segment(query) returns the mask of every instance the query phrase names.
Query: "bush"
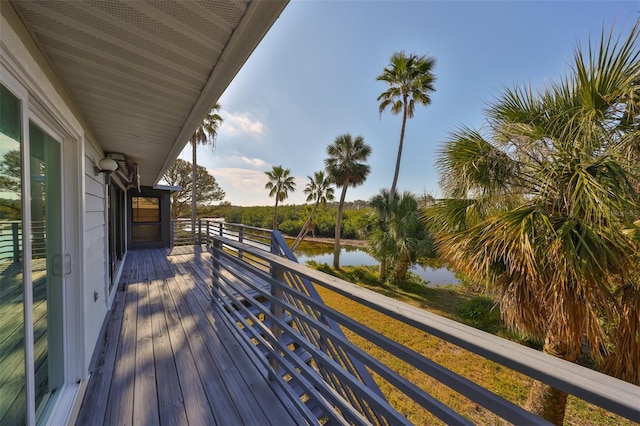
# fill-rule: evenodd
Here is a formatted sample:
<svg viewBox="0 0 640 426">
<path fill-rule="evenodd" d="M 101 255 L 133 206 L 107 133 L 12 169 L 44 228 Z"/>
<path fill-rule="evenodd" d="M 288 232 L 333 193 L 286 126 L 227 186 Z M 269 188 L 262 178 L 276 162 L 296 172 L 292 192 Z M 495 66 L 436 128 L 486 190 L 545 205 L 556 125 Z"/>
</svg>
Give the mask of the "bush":
<svg viewBox="0 0 640 426">
<path fill-rule="evenodd" d="M 464 303 L 457 313 L 465 324 L 490 333 L 495 334 L 504 327 L 500 315 L 500 310 L 493 300 L 489 298 L 480 296 L 471 299 Z"/>
</svg>

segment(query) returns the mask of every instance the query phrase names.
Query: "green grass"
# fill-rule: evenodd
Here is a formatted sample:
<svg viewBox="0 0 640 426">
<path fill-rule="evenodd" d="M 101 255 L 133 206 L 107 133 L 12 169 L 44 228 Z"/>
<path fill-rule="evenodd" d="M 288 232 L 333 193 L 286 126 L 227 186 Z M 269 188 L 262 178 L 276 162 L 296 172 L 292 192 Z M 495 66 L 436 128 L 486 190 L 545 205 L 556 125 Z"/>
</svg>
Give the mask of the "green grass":
<svg viewBox="0 0 640 426">
<path fill-rule="evenodd" d="M 524 405 L 532 379 L 437 338 L 318 286 L 319 293 L 328 305 L 430 359 L 519 405 Z M 535 347 L 535 343 L 524 340 L 507 329 L 500 318 L 499 308 L 489 299 L 467 290 L 464 286 L 453 286 L 430 288 L 418 277 L 412 274 L 398 289 L 378 282 L 376 267 L 343 267 L 337 271 L 327 265 L 308 262 L 311 267 L 393 298 L 494 334 Z M 421 388 L 476 424 L 497 425 L 508 424 L 488 411 L 413 367 L 351 332 L 347 330 L 346 334 L 353 342 Z M 635 424 L 571 396 L 566 410 L 565 425 L 630 425 Z M 395 388 L 380 378 L 375 378 L 385 395 L 395 408 L 416 425 L 440 424 L 438 420 Z"/>
</svg>

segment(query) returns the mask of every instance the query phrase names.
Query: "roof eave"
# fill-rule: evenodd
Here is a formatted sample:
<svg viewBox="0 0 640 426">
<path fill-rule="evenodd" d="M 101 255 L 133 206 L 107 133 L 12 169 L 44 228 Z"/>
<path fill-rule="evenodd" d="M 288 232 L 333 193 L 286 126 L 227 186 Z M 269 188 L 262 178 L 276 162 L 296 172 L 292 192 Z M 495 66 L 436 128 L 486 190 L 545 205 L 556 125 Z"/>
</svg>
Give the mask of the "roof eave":
<svg viewBox="0 0 640 426">
<path fill-rule="evenodd" d="M 275 1 L 257 1 L 253 0 L 250 4 L 244 17 L 234 31 L 222 53 L 220 59 L 212 71 L 199 97 L 191 111 L 176 139 L 167 157 L 154 181 L 153 186 L 157 185 L 159 181 L 187 144 L 191 136 L 211 107 L 217 102 L 240 69 L 279 16 L 287 4 L 289 0 Z"/>
</svg>

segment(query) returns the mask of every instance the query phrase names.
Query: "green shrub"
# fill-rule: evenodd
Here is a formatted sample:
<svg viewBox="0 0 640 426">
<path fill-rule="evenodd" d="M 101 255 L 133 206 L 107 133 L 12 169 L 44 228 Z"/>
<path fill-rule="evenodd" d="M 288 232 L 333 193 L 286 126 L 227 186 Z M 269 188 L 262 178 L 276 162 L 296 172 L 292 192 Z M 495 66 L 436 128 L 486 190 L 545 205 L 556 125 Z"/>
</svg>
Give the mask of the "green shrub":
<svg viewBox="0 0 640 426">
<path fill-rule="evenodd" d="M 504 328 L 500 315 L 500 309 L 490 298 L 479 296 L 471 299 L 464 303 L 457 313 L 460 317 L 463 323 L 484 331 L 495 334 L 499 331 Z"/>
</svg>

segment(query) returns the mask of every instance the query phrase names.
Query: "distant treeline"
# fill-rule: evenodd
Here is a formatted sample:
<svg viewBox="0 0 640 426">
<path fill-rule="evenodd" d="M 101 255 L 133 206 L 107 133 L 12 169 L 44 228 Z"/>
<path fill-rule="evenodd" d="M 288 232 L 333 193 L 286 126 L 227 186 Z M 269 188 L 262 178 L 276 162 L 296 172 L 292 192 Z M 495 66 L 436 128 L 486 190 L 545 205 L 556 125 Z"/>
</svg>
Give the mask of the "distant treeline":
<svg viewBox="0 0 640 426">
<path fill-rule="evenodd" d="M 206 217 L 223 217 L 227 223 L 241 223 L 248 226 L 270 229 L 273 221 L 273 206 L 265 206 L 245 207 L 224 205 L 213 208 L 208 208 L 212 211 L 199 210 L 199 216 Z M 372 211 L 365 201 L 345 202 L 342 229 L 342 238 L 351 239 L 362 239 L 366 237 L 368 219 Z M 293 236 L 297 235 L 308 217 L 312 209 L 312 204 L 305 205 L 286 205 L 278 207 L 278 229 L 286 235 Z M 314 231 L 316 237 L 334 238 L 337 213 L 337 205 L 331 206 L 335 203 L 327 203 L 326 207 L 319 207 L 316 212 L 314 222 Z"/>
</svg>

